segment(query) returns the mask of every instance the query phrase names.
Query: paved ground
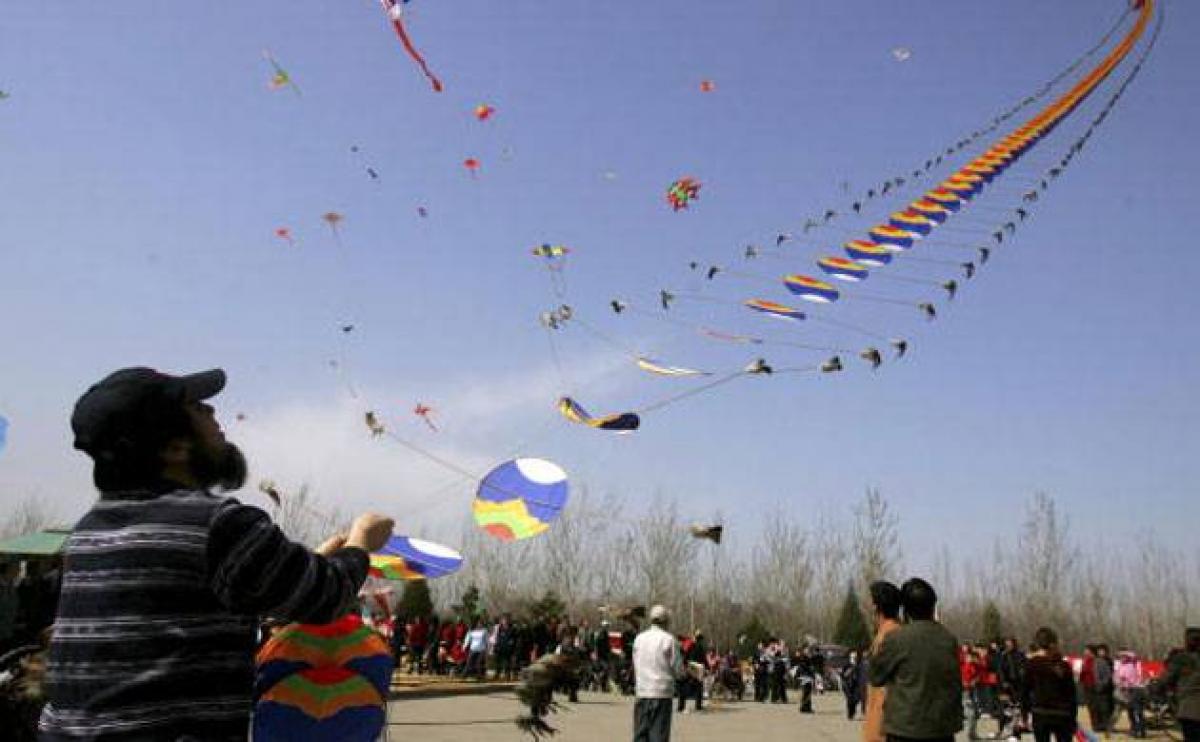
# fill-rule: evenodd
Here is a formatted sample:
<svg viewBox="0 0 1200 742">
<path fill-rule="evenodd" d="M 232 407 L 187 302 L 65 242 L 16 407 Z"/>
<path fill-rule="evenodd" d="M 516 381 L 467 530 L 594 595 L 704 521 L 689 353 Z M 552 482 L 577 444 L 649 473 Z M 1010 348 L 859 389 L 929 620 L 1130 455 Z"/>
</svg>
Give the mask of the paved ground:
<svg viewBox="0 0 1200 742">
<path fill-rule="evenodd" d="M 778 742 L 797 739 L 857 742 L 860 738 L 860 722 L 847 722 L 841 696 L 828 695 L 817 699 L 816 714 L 801 716 L 796 704 L 783 705 L 757 704 L 752 702 L 707 704 L 704 713 L 675 715 L 672 722 L 672 742 L 736 742 L 740 740 L 759 742 Z M 520 742 L 525 739 L 512 724 L 520 709 L 511 692 L 484 695 L 400 700 L 391 703 L 391 742 Z M 611 695 L 581 693 L 581 703 L 567 706 L 569 710 L 551 717 L 551 723 L 561 732 L 553 740 L 564 742 L 613 742 L 630 739 L 632 726 L 632 699 Z"/>
<path fill-rule="evenodd" d="M 675 714 L 672 723 L 672 742 L 784 742 L 788 740 L 843 742 L 860 742 L 861 721 L 846 721 L 844 703 L 840 694 L 826 694 L 815 699 L 816 715 L 800 715 L 796 703 L 785 705 L 759 704 L 751 702 L 706 704 L 704 713 Z M 415 696 L 390 703 L 390 742 L 522 742 L 529 739 L 518 732 L 513 722 L 520 708 L 510 690 L 485 694 L 432 697 Z M 551 717 L 550 722 L 560 730 L 554 742 L 621 742 L 631 739 L 632 699 L 611 695 L 581 693 L 581 704 L 567 704 L 568 710 Z M 1121 734 L 1112 736 L 1113 742 L 1126 742 L 1129 738 Z M 1151 738 L 1168 742 L 1166 737 L 1157 732 Z M 1081 711 L 1081 721 L 1087 716 Z M 964 733 L 958 739 L 967 740 Z"/>
</svg>

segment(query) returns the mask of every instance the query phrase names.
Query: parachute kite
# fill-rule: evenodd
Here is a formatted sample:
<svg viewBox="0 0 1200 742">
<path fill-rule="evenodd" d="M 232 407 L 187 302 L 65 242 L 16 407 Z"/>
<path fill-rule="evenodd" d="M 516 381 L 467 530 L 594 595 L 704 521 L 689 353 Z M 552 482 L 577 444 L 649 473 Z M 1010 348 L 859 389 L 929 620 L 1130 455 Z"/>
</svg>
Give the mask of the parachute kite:
<svg viewBox="0 0 1200 742">
<path fill-rule="evenodd" d="M 784 282 L 788 290 L 802 299 L 809 302 L 825 304 L 837 301 L 840 295 L 836 288 L 825 282 L 808 276 L 793 274 L 785 277 Z"/>
<path fill-rule="evenodd" d="M 564 397 L 559 400 L 558 408 L 561 415 L 569 421 L 585 425 L 598 429 L 621 433 L 627 433 L 637 430 L 640 426 L 640 419 L 638 415 L 632 412 L 611 414 L 601 417 L 594 417 L 570 397 Z"/>
<path fill-rule="evenodd" d="M 412 43 L 403 24 L 403 12 L 402 5 L 407 4 L 408 0 L 381 0 L 382 6 L 404 48 L 430 82 L 434 92 L 442 92 L 443 86 L 441 82 L 432 72 L 421 54 Z"/>
<path fill-rule="evenodd" d="M 835 279 L 851 282 L 858 282 L 868 277 L 868 271 L 865 264 L 837 257 L 822 257 L 818 262 L 818 266 L 821 270 Z"/>
<path fill-rule="evenodd" d="M 312 742 L 375 742 L 386 724 L 385 704 L 394 667 L 389 647 L 382 637 L 366 626 L 357 613 L 352 613 L 332 623 L 324 625 L 293 624 L 284 628 L 268 641 L 258 653 L 254 695 L 256 703 L 253 719 L 253 739 L 264 742 L 290 742 L 301 739 Z"/>
<path fill-rule="evenodd" d="M 807 318 L 803 311 L 781 304 L 767 300 L 757 299 L 751 299 L 744 302 L 745 306 L 755 311 L 770 317 L 791 321 L 801 321 Z"/>
<path fill-rule="evenodd" d="M 883 267 L 892 261 L 893 253 L 873 242 L 865 240 L 853 240 L 846 243 L 843 248 L 848 256 L 857 263 L 870 267 Z"/>
<path fill-rule="evenodd" d="M 664 376 L 686 377 L 693 376 L 705 376 L 712 375 L 707 372 L 689 368 L 667 365 L 661 363 L 655 360 L 643 357 L 639 357 L 635 361 L 639 368 L 651 373 Z"/>
<path fill-rule="evenodd" d="M 473 506 L 473 515 L 478 526 L 492 535 L 504 541 L 521 540 L 542 534 L 560 514 L 568 499 L 569 489 L 566 473 L 557 465 L 546 460 L 531 458 L 519 458 L 500 465 L 487 474 L 480 483 Z"/>
<path fill-rule="evenodd" d="M 668 202 L 675 211 L 689 208 L 690 202 L 697 199 L 701 185 L 699 181 L 691 177 L 685 177 L 677 180 L 668 189 L 666 197 Z"/>
<path fill-rule="evenodd" d="M 408 581 L 434 579 L 450 575 L 458 571 L 463 563 L 463 556 L 457 551 L 435 543 L 405 536 L 392 536 L 381 550 L 370 555 L 369 575 L 382 579 Z"/>
</svg>

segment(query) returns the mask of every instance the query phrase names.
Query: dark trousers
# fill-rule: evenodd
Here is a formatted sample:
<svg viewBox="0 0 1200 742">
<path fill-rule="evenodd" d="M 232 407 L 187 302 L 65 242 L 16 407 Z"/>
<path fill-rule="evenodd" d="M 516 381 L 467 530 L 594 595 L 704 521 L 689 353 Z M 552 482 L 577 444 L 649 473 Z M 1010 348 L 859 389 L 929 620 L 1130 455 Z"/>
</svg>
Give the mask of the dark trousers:
<svg viewBox="0 0 1200 742">
<path fill-rule="evenodd" d="M 634 729 L 633 742 L 669 742 L 670 735 L 672 708 L 672 698 L 653 699 L 637 698 L 634 707 Z"/>
<path fill-rule="evenodd" d="M 768 693 L 768 679 L 766 674 L 756 672 L 754 678 L 754 693 L 755 701 L 760 702 L 766 702 Z"/>
<path fill-rule="evenodd" d="M 1032 730 L 1036 742 L 1048 742 L 1053 738 L 1057 742 L 1072 742 L 1077 727 L 1074 719 L 1063 717 L 1049 717 L 1033 714 L 1032 719 Z"/>
<path fill-rule="evenodd" d="M 809 714 L 814 713 L 812 699 L 814 683 L 811 678 L 806 677 L 801 679 L 801 695 L 800 712 Z"/>
<path fill-rule="evenodd" d="M 700 681 L 688 675 L 677 683 L 678 711 L 683 712 L 689 697 L 695 698 L 695 708 L 698 712 L 702 709 L 703 687 Z"/>
<path fill-rule="evenodd" d="M 1185 719 L 1181 719 L 1180 722 L 1183 734 L 1184 742 L 1200 742 L 1200 720 Z"/>
<path fill-rule="evenodd" d="M 1130 735 L 1136 738 L 1144 738 L 1146 734 L 1146 726 L 1144 710 L 1147 698 L 1147 691 L 1143 688 L 1132 688 L 1126 693 L 1125 704 L 1130 722 Z"/>
<path fill-rule="evenodd" d="M 859 704 L 859 699 L 856 692 L 847 692 L 845 696 L 847 708 L 847 719 L 853 719 Z"/>
<path fill-rule="evenodd" d="M 770 702 L 775 703 L 787 703 L 786 680 L 782 672 L 777 673 L 772 673 L 770 680 Z"/>
</svg>

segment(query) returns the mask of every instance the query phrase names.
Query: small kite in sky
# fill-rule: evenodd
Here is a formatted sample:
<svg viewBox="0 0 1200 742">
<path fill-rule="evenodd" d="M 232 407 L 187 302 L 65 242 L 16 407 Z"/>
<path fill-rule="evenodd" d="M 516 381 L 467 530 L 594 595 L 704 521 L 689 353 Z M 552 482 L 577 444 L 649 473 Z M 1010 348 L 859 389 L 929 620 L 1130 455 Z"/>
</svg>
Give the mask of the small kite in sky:
<svg viewBox="0 0 1200 742">
<path fill-rule="evenodd" d="M 675 211 L 688 208 L 691 201 L 697 199 L 702 184 L 693 177 L 685 177 L 677 180 L 669 187 L 666 196 L 668 202 Z"/>
<path fill-rule="evenodd" d="M 712 93 L 715 89 L 715 83 L 711 80 L 701 80 L 699 87 L 702 93 Z"/>
<path fill-rule="evenodd" d="M 258 485 L 259 491 L 266 495 L 274 503 L 276 507 L 282 507 L 282 494 L 273 480 L 261 480 Z"/>
<path fill-rule="evenodd" d="M 438 432 L 438 428 L 431 418 L 431 414 L 433 413 L 433 409 L 425 404 L 418 402 L 413 409 L 413 414 L 422 419 L 429 428 L 435 432 Z"/>
<path fill-rule="evenodd" d="M 289 227 L 279 227 L 274 230 L 274 234 L 276 237 L 285 241 L 291 246 L 295 246 L 295 240 Z"/>
<path fill-rule="evenodd" d="M 4 90 L 0 90 L 0 101 L 6 100 L 11 97 L 10 93 Z"/>
<path fill-rule="evenodd" d="M 379 173 L 371 164 L 366 161 L 365 157 L 362 153 L 361 148 L 357 145 L 352 145 L 350 148 L 350 152 L 356 156 L 360 161 L 367 175 L 374 181 L 379 181 L 380 177 Z"/>
<path fill-rule="evenodd" d="M 891 52 L 894 59 L 898 62 L 905 62 L 910 58 L 912 54 L 911 50 L 905 47 L 896 47 Z"/>
<path fill-rule="evenodd" d="M 328 224 L 335 238 L 339 245 L 341 244 L 339 225 L 344 219 L 344 215 L 338 212 L 330 211 L 322 215 L 322 220 Z"/>
<path fill-rule="evenodd" d="M 412 43 L 403 24 L 403 12 L 402 5 L 407 4 L 407 0 L 381 0 L 382 5 L 397 35 L 408 54 L 415 62 L 430 82 L 434 92 L 442 92 L 443 86 L 440 80 L 432 73 L 423 57 Z"/>
<path fill-rule="evenodd" d="M 496 110 L 493 106 L 486 104 L 479 104 L 474 109 L 474 116 L 479 121 L 487 121 L 492 117 Z"/>
<path fill-rule="evenodd" d="M 6 444 L 7 431 L 9 423 L 7 419 L 2 415 L 0 415 L 0 452 L 2 452 Z"/>
<path fill-rule="evenodd" d="M 379 437 L 386 434 L 386 429 L 373 411 L 367 411 L 364 417 L 365 423 L 369 429 L 373 437 Z"/>
<path fill-rule="evenodd" d="M 428 218 L 429 213 L 427 208 L 424 206 L 418 206 L 417 211 L 418 215 L 422 218 Z"/>
<path fill-rule="evenodd" d="M 632 412 L 611 414 L 598 417 L 594 417 L 570 397 L 564 397 L 559 400 L 558 409 L 561 415 L 569 421 L 581 424 L 598 429 L 621 433 L 627 433 L 637 430 L 640 426 L 640 419 L 638 415 Z"/>
<path fill-rule="evenodd" d="M 463 166 L 467 169 L 473 179 L 476 177 L 481 166 L 481 162 L 476 158 L 470 157 L 463 160 Z"/>
<path fill-rule="evenodd" d="M 702 525 L 692 525 L 689 530 L 692 536 L 699 539 L 707 539 L 718 545 L 721 543 L 723 532 L 723 525 L 717 525 L 706 526 Z"/>
<path fill-rule="evenodd" d="M 280 90 L 286 88 L 290 88 L 298 97 L 301 94 L 299 89 L 292 79 L 290 75 L 276 60 L 268 50 L 263 50 L 263 56 L 271 66 L 272 70 L 272 76 L 268 85 L 271 90 Z"/>
</svg>

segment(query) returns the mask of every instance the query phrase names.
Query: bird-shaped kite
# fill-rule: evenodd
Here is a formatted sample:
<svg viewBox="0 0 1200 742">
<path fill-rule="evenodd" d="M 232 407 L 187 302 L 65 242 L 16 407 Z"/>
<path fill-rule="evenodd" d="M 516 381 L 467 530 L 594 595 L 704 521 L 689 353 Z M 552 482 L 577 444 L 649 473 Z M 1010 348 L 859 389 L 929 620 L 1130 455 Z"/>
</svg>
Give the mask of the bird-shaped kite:
<svg viewBox="0 0 1200 742">
<path fill-rule="evenodd" d="M 549 725 L 544 719 L 548 714 L 556 712 L 560 706 L 553 700 L 553 692 L 575 680 L 582 669 L 582 660 L 572 654 L 547 654 L 521 672 L 521 681 L 515 692 L 519 702 L 528 708 L 528 713 L 517 718 L 516 723 L 520 730 L 527 733 L 535 740 L 554 735 L 557 730 Z"/>
<path fill-rule="evenodd" d="M 274 481 L 270 480 L 261 480 L 258 485 L 259 491 L 266 495 L 274 503 L 276 507 L 281 507 L 282 503 L 282 496 Z"/>
<path fill-rule="evenodd" d="M 880 367 L 883 361 L 882 355 L 880 351 L 873 347 L 869 347 L 860 352 L 859 357 L 871 364 L 872 369 L 876 369 Z"/>
<path fill-rule="evenodd" d="M 723 532 L 723 525 L 717 525 L 705 526 L 703 525 L 692 525 L 689 530 L 692 536 L 699 539 L 706 539 L 711 541 L 715 544 L 720 544 Z"/>
<path fill-rule="evenodd" d="M 749 364 L 744 369 L 744 373 L 753 375 L 758 374 L 767 375 L 772 374 L 774 370 L 767 362 L 764 358 L 759 358 Z"/>
<path fill-rule="evenodd" d="M 386 434 L 386 429 L 373 411 L 367 411 L 364 416 L 365 422 L 373 437 L 380 437 Z"/>
</svg>

